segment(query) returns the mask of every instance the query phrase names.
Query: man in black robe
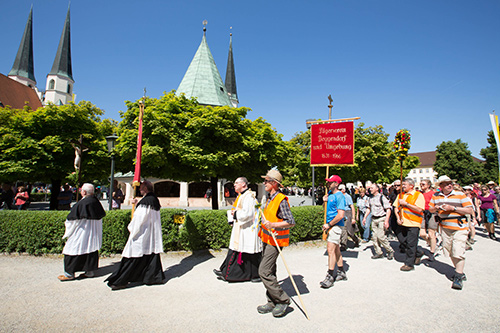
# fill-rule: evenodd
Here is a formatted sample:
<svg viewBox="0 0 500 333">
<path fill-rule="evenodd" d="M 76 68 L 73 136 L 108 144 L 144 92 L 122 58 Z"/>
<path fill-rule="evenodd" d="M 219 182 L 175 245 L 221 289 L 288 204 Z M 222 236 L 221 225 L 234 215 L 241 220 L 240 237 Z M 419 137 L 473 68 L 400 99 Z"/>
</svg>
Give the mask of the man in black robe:
<svg viewBox="0 0 500 333">
<path fill-rule="evenodd" d="M 98 252 L 102 244 L 102 219 L 106 214 L 101 204 L 94 195 L 94 188 L 92 184 L 87 183 L 82 186 L 81 191 L 82 199 L 76 204 L 72 208 L 65 222 L 65 233 L 63 237 L 68 239 L 63 250 L 64 258 L 64 274 L 57 277 L 61 281 L 75 280 L 75 272 L 80 271 L 85 271 L 78 278 L 94 277 L 94 273 L 98 268 L 98 261 L 99 257 Z"/>
<path fill-rule="evenodd" d="M 140 190 L 143 197 L 137 204 L 137 198 L 132 202 L 137 205 L 132 220 L 128 226 L 130 234 L 127 242 L 122 254 L 122 259 L 117 271 L 116 271 L 107 279 L 108 285 L 113 290 L 125 289 L 130 282 L 143 283 L 148 285 L 161 284 L 165 278 L 162 267 L 160 255 L 163 251 L 161 221 L 160 210 L 161 206 L 157 197 L 153 192 L 153 186 L 149 181 L 145 181 L 140 185 Z"/>
</svg>

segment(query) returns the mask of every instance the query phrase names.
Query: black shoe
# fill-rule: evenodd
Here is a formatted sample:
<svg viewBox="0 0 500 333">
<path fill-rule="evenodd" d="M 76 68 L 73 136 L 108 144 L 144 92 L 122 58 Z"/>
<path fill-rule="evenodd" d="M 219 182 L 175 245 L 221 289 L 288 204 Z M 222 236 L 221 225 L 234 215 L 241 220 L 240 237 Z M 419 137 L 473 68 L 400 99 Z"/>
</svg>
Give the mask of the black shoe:
<svg viewBox="0 0 500 333">
<path fill-rule="evenodd" d="M 110 287 L 112 288 L 110 289 L 114 291 L 124 289 L 128 286 L 124 285 L 111 285 Z"/>
<path fill-rule="evenodd" d="M 491 239 L 496 240 L 497 239 L 494 233 L 493 232 L 490 236 Z"/>
<path fill-rule="evenodd" d="M 222 272 L 220 270 L 214 269 L 213 271 L 216 276 L 223 276 Z"/>
<path fill-rule="evenodd" d="M 217 276 L 218 281 L 219 280 L 226 281 L 226 279 L 222 276 Z"/>
<path fill-rule="evenodd" d="M 462 290 L 463 286 L 463 274 L 455 274 L 452 285 L 452 288 L 458 290 Z"/>
<path fill-rule="evenodd" d="M 340 249 L 341 252 L 343 252 L 347 250 L 346 246 L 341 246 Z"/>
</svg>

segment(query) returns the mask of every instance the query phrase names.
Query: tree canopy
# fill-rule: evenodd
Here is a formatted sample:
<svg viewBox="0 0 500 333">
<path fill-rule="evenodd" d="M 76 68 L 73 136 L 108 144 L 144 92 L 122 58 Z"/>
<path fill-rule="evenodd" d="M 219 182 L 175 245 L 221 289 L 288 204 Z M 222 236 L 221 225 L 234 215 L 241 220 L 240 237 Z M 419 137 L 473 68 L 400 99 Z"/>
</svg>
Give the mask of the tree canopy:
<svg viewBox="0 0 500 333">
<path fill-rule="evenodd" d="M 487 142 L 490 145 L 480 150 L 480 155 L 484 158 L 485 162 L 483 165 L 484 172 L 482 178 L 477 180 L 484 183 L 492 180 L 498 183 L 499 177 L 498 152 L 497 148 L 497 144 L 492 129 L 487 134 Z"/>
<path fill-rule="evenodd" d="M 263 119 L 250 120 L 245 117 L 250 109 L 242 107 L 234 108 L 225 106 L 217 107 L 199 105 L 194 98 L 189 99 L 182 95 L 178 96 L 172 92 L 164 94 L 160 99 L 146 98 L 143 120 L 143 150 L 141 172 L 143 176 L 151 176 L 181 181 L 198 181 L 219 178 L 233 179 L 239 176 L 245 176 L 251 181 L 260 181 L 260 176 L 273 166 L 281 166 L 287 152 L 280 135 Z M 132 171 L 135 160 L 139 111 L 139 101 L 133 102 L 127 101 L 127 111 L 121 114 L 123 119 L 119 125 L 119 140 L 116 148 L 120 159 L 119 169 Z"/>
<path fill-rule="evenodd" d="M 107 179 L 109 160 L 104 137 L 112 133 L 114 122 L 109 120 L 101 121 L 99 116 L 103 114 L 101 110 L 89 102 L 83 101 L 77 104 L 72 103 L 61 106 L 51 104 L 34 111 L 27 107 L 23 109 L 0 108 L 0 181 L 5 182 L 13 182 L 17 181 L 32 182 L 38 181 L 54 183 L 53 192 L 58 193 L 60 182 L 74 171 L 75 151 L 69 140 L 78 140 L 82 134 L 84 144 L 90 150 L 83 154 L 81 170 L 82 174 L 82 182 Z"/>
<path fill-rule="evenodd" d="M 438 174 L 438 176 L 446 175 L 451 178 L 457 180 L 459 184 L 465 185 L 477 181 L 481 176 L 481 165 L 477 162 L 475 162 L 468 147 L 468 144 L 460 139 L 457 139 L 455 142 L 451 141 L 444 141 L 436 147 L 436 160 L 434 164 L 434 169 Z"/>
</svg>

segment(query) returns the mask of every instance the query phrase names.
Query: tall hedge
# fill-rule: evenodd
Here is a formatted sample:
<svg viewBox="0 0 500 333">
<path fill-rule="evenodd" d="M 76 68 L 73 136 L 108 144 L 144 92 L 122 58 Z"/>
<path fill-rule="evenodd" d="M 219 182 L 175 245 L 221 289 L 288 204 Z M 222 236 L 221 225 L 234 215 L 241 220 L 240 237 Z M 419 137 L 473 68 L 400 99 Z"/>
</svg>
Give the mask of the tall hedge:
<svg viewBox="0 0 500 333">
<path fill-rule="evenodd" d="M 56 211 L 15 211 L 1 210 L 0 215 L 0 252 L 25 252 L 30 254 L 61 253 L 65 242 L 62 238 L 64 231 L 64 223 L 68 212 Z M 181 209 L 161 209 L 161 213 L 164 251 L 181 250 L 217 249 L 228 246 L 232 227 L 227 223 L 225 211 L 202 210 L 188 211 Z M 119 253 L 123 250 L 129 235 L 127 227 L 131 217 L 131 210 L 114 210 L 108 212 L 103 221 L 103 242 L 101 250 L 101 254 Z M 292 207 L 292 212 L 296 221 L 296 226 L 290 230 L 290 239 L 292 243 L 301 241 L 319 239 L 322 233 L 321 228 L 323 221 L 323 211 L 321 206 L 305 206 L 303 207 Z"/>
</svg>

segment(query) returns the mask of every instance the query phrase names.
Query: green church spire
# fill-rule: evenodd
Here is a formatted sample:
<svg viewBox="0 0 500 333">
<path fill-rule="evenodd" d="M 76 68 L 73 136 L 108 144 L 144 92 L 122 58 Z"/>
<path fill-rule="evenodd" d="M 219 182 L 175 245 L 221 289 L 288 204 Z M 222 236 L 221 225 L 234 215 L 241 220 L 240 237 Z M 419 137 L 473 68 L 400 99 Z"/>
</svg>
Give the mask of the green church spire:
<svg viewBox="0 0 500 333">
<path fill-rule="evenodd" d="M 203 28 L 204 33 L 201 43 L 184 76 L 177 90 L 177 94 L 183 93 L 188 97 L 197 97 L 198 102 L 203 105 L 224 106 L 232 106 L 226 89 L 209 48 L 206 39 L 206 27 Z M 204 25 L 206 26 L 206 21 L 204 21 Z"/>
</svg>

